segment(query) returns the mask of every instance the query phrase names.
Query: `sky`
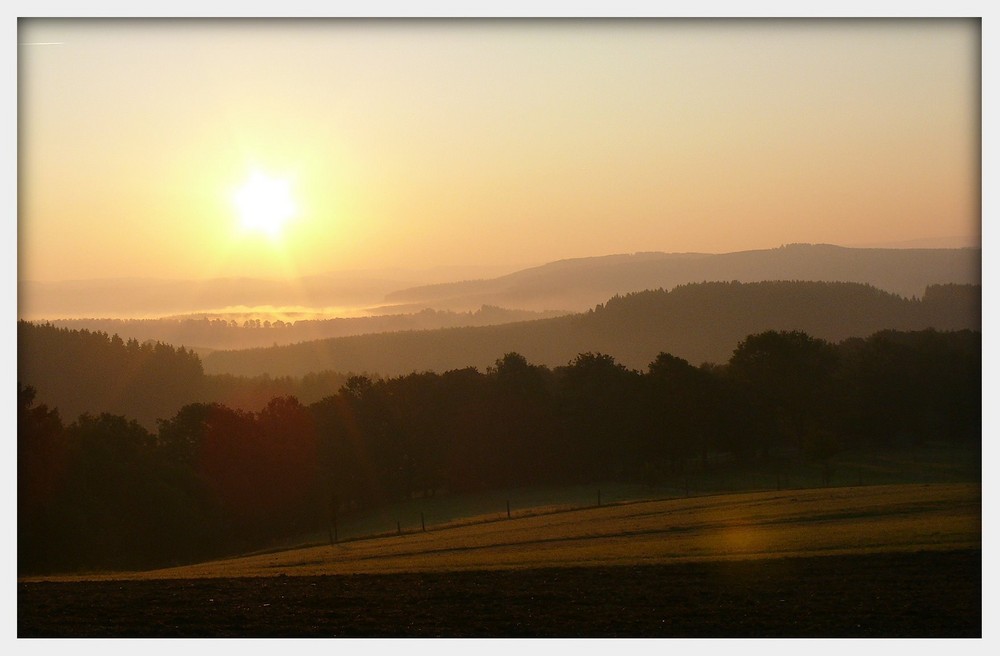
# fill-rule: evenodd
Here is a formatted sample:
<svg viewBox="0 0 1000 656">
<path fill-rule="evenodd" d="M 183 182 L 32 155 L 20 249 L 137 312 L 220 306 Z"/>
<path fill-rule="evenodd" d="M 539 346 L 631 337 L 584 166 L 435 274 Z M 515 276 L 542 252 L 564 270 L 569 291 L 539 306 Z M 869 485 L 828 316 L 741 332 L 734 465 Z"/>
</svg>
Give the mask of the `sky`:
<svg viewBox="0 0 1000 656">
<path fill-rule="evenodd" d="M 856 246 L 974 242 L 980 233 L 979 21 L 958 19 L 880 20 L 391 20 L 19 19 L 18 32 L 18 277 L 29 281 L 133 277 L 196 279 L 237 276 L 285 278 L 347 270 L 472 265 L 526 266 L 565 258 L 645 251 L 722 253 L 802 242 Z"/>
</svg>

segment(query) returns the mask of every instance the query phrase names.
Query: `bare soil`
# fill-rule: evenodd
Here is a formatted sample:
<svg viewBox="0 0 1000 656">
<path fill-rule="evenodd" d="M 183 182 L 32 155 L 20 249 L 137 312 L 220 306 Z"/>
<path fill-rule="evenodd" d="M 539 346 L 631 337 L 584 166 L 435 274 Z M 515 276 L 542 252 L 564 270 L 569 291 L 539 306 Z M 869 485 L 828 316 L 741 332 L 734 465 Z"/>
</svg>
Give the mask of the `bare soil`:
<svg viewBox="0 0 1000 656">
<path fill-rule="evenodd" d="M 18 583 L 18 637 L 750 637 L 982 637 L 982 582 L 981 549 L 639 566 L 560 568 L 494 571 L 129 581 Z"/>
</svg>

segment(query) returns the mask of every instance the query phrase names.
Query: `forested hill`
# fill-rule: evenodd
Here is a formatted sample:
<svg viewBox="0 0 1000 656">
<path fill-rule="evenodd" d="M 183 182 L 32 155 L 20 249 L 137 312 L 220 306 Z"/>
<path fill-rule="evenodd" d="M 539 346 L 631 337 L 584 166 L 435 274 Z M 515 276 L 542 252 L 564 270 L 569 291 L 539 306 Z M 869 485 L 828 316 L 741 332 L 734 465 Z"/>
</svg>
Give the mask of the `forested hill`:
<svg viewBox="0 0 1000 656">
<path fill-rule="evenodd" d="M 202 397 L 204 376 L 201 362 L 194 352 L 161 343 L 141 343 L 133 339 L 126 340 L 98 332 L 74 331 L 19 321 L 17 326 L 18 354 L 17 376 L 19 384 L 34 387 L 42 401 L 58 408 L 65 419 L 73 419 L 82 412 L 123 414 L 152 426 L 157 418 L 171 416 L 182 404 Z"/>
<path fill-rule="evenodd" d="M 189 350 L 158 342 L 123 339 L 117 334 L 68 329 L 19 321 L 17 325 L 18 354 L 17 375 L 19 384 L 34 388 L 39 401 L 58 410 L 64 420 L 73 421 L 82 413 L 123 415 L 153 429 L 157 420 L 173 416 L 182 405 L 197 402 L 221 402 L 234 409 L 257 411 L 275 397 L 293 395 L 305 402 L 312 402 L 336 393 L 348 377 L 334 372 L 316 372 L 300 378 L 258 376 L 244 377 L 205 375 L 199 357 Z"/>
<path fill-rule="evenodd" d="M 298 375 L 317 370 L 366 371 L 392 376 L 417 371 L 444 371 L 472 366 L 484 370 L 503 354 L 516 351 L 534 363 L 552 367 L 564 365 L 582 352 L 612 353 L 626 367 L 642 370 L 662 351 L 695 362 L 727 362 L 738 342 L 747 335 L 768 330 L 799 330 L 829 341 L 868 336 L 879 330 L 964 329 L 981 330 L 981 288 L 977 285 L 940 285 L 927 288 L 922 298 L 904 298 L 865 284 L 785 281 L 750 283 L 724 282 L 689 284 L 672 289 L 640 292 L 617 297 L 583 314 L 495 326 L 377 334 L 316 341 L 280 347 L 214 352 L 203 359 L 205 370 L 210 373 Z"/>
</svg>

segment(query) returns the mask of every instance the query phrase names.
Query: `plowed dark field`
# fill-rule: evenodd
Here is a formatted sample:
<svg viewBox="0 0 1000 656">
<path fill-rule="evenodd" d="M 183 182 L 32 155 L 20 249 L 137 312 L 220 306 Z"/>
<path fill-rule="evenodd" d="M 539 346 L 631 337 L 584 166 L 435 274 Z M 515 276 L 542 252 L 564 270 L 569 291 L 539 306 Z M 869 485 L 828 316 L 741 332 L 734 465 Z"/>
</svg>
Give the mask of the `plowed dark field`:
<svg viewBox="0 0 1000 656">
<path fill-rule="evenodd" d="M 18 637 L 706 637 L 980 637 L 982 631 L 981 550 L 961 550 L 639 566 L 561 568 L 380 575 L 289 576 L 226 579 L 18 583 Z"/>
</svg>

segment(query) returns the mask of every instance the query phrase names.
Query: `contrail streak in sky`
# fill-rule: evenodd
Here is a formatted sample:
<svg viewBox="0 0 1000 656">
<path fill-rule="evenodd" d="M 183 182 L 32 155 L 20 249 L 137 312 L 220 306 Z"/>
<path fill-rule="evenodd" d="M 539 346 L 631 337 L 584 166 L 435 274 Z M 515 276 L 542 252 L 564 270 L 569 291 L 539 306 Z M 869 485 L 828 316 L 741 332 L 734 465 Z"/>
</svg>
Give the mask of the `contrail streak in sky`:
<svg viewBox="0 0 1000 656">
<path fill-rule="evenodd" d="M 56 45 L 63 45 L 64 42 L 29 42 L 25 43 L 21 43 L 18 45 L 25 46 L 33 46 Z"/>
</svg>

